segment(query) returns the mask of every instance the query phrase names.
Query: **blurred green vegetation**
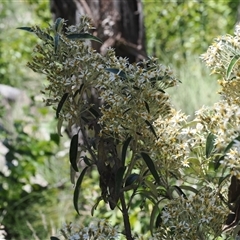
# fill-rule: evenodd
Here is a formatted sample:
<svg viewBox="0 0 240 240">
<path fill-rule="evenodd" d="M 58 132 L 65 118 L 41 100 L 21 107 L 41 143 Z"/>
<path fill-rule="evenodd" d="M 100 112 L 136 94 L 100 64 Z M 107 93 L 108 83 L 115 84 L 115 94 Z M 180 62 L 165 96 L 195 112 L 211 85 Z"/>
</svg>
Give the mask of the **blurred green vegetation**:
<svg viewBox="0 0 240 240">
<path fill-rule="evenodd" d="M 25 67 L 37 38 L 22 31 L 16 30 L 16 27 L 36 25 L 47 26 L 51 21 L 49 2 L 39 0 L 17 1 L 0 1 L 0 75 L 1 83 L 13 86 L 25 90 L 30 100 L 29 106 L 24 108 L 24 114 L 15 118 L 12 132 L 1 127 L 0 131 L 0 138 L 7 149 L 5 170 L 0 171 L 0 221 L 6 228 L 9 235 L 7 239 L 47 239 L 51 235 L 57 235 L 57 231 L 63 223 L 78 219 L 80 223 L 89 223 L 91 209 L 95 202 L 99 187 L 95 184 L 98 175 L 93 173 L 85 178 L 81 195 L 80 217 L 77 217 L 72 204 L 72 197 L 73 189 L 69 179 L 69 172 L 68 153 L 69 141 L 66 137 L 60 140 L 56 135 L 56 125 L 53 114 L 41 101 L 40 89 L 45 82 L 44 76 L 39 76 Z M 159 58 L 162 63 L 172 67 L 182 82 L 179 87 L 169 91 L 174 105 L 191 116 L 202 104 L 211 105 L 218 99 L 216 77 L 209 76 L 209 72 L 199 59 L 199 55 L 204 52 L 215 37 L 222 34 L 233 32 L 236 19 L 238 1 L 221 1 L 216 4 L 214 1 L 158 1 L 144 0 L 144 7 L 148 54 Z M 137 232 L 145 233 L 148 229 L 148 216 L 143 212 L 137 213 L 143 203 L 140 199 L 135 199 L 136 212 L 131 212 L 131 222 Z M 100 204 L 96 212 L 98 217 L 105 216 L 114 224 L 120 224 L 120 214 L 113 214 Z M 32 180 L 33 175 L 42 177 L 47 184 L 36 183 Z M 5 106 L 1 104 L 0 111 L 0 118 L 4 120 Z M 1 120 L 1 126 L 5 121 Z"/>
</svg>

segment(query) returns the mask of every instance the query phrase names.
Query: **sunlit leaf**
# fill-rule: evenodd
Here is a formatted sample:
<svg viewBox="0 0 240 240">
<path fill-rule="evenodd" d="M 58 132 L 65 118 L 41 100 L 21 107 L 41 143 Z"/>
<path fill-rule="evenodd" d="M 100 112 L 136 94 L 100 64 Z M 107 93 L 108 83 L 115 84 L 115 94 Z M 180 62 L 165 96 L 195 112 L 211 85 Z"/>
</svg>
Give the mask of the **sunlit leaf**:
<svg viewBox="0 0 240 240">
<path fill-rule="evenodd" d="M 79 214 L 78 205 L 78 201 L 81 187 L 82 181 L 87 169 L 88 169 L 88 166 L 84 168 L 81 173 L 76 183 L 74 192 L 73 201 L 74 207 L 78 214 Z"/>
<path fill-rule="evenodd" d="M 139 178 L 139 174 L 133 173 L 129 175 L 126 180 L 125 185 L 126 186 L 128 186 L 132 184 Z"/>
<path fill-rule="evenodd" d="M 58 121 L 57 125 L 57 129 L 58 135 L 62 137 L 61 130 L 63 122 L 63 120 L 61 117 Z"/>
<path fill-rule="evenodd" d="M 150 122 L 146 120 L 145 121 L 145 122 L 149 127 L 151 131 L 158 140 L 158 138 L 154 128 Z"/>
<path fill-rule="evenodd" d="M 122 149 L 122 161 L 124 167 L 125 165 L 126 155 L 129 144 L 131 141 L 132 137 L 130 137 L 132 136 L 128 137 L 126 141 L 124 143 Z"/>
<path fill-rule="evenodd" d="M 97 37 L 94 36 L 88 33 L 74 33 L 76 34 L 72 34 L 66 35 L 67 38 L 71 40 L 90 40 L 95 41 L 101 43 L 102 43 L 102 40 Z"/>
<path fill-rule="evenodd" d="M 209 158 L 214 148 L 214 142 L 216 138 L 216 136 L 214 134 L 210 133 L 209 133 L 206 140 L 206 157 Z"/>
<path fill-rule="evenodd" d="M 76 172 L 78 172 L 77 162 L 78 150 L 78 134 L 75 134 L 72 138 L 71 140 L 69 152 L 69 157 L 71 165 Z"/>
<path fill-rule="evenodd" d="M 121 77 L 125 79 L 127 79 L 126 73 L 124 71 L 114 68 L 106 68 L 105 70 L 109 72 L 113 73 L 120 76 Z"/>
<path fill-rule="evenodd" d="M 64 104 L 68 97 L 69 93 L 65 93 L 61 99 L 57 107 L 56 113 L 56 117 L 59 118 L 59 114 Z"/>
<path fill-rule="evenodd" d="M 226 77 L 228 81 L 229 79 L 229 78 L 234 67 L 240 58 L 240 56 L 239 55 L 235 55 L 231 60 L 229 64 L 226 72 Z"/>
<path fill-rule="evenodd" d="M 185 185 L 181 185 L 181 189 L 193 192 L 193 193 L 198 194 L 199 191 L 193 187 Z"/>
<path fill-rule="evenodd" d="M 160 178 L 157 172 L 154 164 L 152 160 L 148 154 L 143 152 L 141 152 L 141 155 L 143 159 L 148 167 L 148 168 L 155 179 L 157 183 L 160 183 Z"/>
</svg>

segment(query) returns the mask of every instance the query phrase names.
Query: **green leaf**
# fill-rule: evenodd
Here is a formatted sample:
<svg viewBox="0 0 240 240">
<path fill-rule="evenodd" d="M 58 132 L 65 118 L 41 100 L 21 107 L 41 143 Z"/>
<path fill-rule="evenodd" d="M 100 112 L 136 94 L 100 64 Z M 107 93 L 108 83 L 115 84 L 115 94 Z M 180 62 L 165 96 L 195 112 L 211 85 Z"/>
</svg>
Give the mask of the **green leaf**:
<svg viewBox="0 0 240 240">
<path fill-rule="evenodd" d="M 237 137 L 229 143 L 225 149 L 224 148 L 224 153 L 227 153 L 232 147 L 236 142 L 236 141 L 240 141 L 240 136 Z"/>
<path fill-rule="evenodd" d="M 239 55 L 235 55 L 231 60 L 229 64 L 226 72 L 226 77 L 228 81 L 229 79 L 229 78 L 234 67 L 240 58 L 240 56 Z"/>
<path fill-rule="evenodd" d="M 154 196 L 156 200 L 158 198 L 158 194 L 157 185 L 151 182 L 152 181 L 145 180 L 144 182 L 145 184 L 150 190 Z"/>
<path fill-rule="evenodd" d="M 99 111 L 96 111 L 92 106 L 90 109 L 89 107 L 89 112 L 97 118 L 101 115 L 97 112 Z"/>
<path fill-rule="evenodd" d="M 59 40 L 60 38 L 59 34 L 56 34 L 54 37 L 54 52 L 56 53 L 58 49 Z"/>
<path fill-rule="evenodd" d="M 90 159 L 86 156 L 84 156 L 83 159 L 84 163 L 88 166 L 92 166 L 91 161 L 90 163 L 91 159 Z"/>
<path fill-rule="evenodd" d="M 158 204 L 155 204 L 152 210 L 150 218 L 150 228 L 151 234 L 153 234 L 154 228 L 154 226 L 157 224 L 154 224 L 155 222 L 156 217 L 159 212 L 159 208 Z"/>
<path fill-rule="evenodd" d="M 51 235 L 50 240 L 60 240 L 60 239 L 54 236 L 52 236 Z"/>
<path fill-rule="evenodd" d="M 65 93 L 61 99 L 57 107 L 56 113 L 56 117 L 59 118 L 59 114 L 64 104 L 68 97 L 69 93 Z"/>
<path fill-rule="evenodd" d="M 59 238 L 52 236 L 51 235 L 50 240 L 61 240 Z"/>
<path fill-rule="evenodd" d="M 54 25 L 54 30 L 55 28 L 56 33 L 60 33 L 62 30 L 64 23 L 64 19 L 62 18 L 57 18 Z"/>
<path fill-rule="evenodd" d="M 92 208 L 91 210 L 91 214 L 93 217 L 94 213 L 94 209 L 95 211 L 97 207 L 101 200 L 103 200 L 101 196 L 99 197 L 98 197 L 96 202 Z"/>
<path fill-rule="evenodd" d="M 90 40 L 95 41 L 101 43 L 102 43 L 102 40 L 97 37 L 94 36 L 88 33 L 75 33 L 77 34 L 72 34 L 66 35 L 67 38 L 71 40 Z"/>
<path fill-rule="evenodd" d="M 187 197 L 180 187 L 175 185 L 176 186 L 172 186 L 176 189 L 176 193 L 177 192 L 179 196 L 181 196 L 185 199 L 187 199 Z"/>
<path fill-rule="evenodd" d="M 146 109 L 147 109 L 148 113 L 150 113 L 150 109 L 148 103 L 145 101 L 144 101 Z"/>
<path fill-rule="evenodd" d="M 72 168 L 77 172 L 78 172 L 77 162 L 78 150 L 78 134 L 75 134 L 72 138 L 71 140 L 69 152 L 69 157 Z"/>
<path fill-rule="evenodd" d="M 225 177 L 221 177 L 220 176 L 218 185 L 220 186 L 225 180 L 231 176 L 231 174 L 227 174 Z"/>
<path fill-rule="evenodd" d="M 141 152 L 141 155 L 147 166 L 153 176 L 158 184 L 160 183 L 160 178 L 157 172 L 154 164 L 152 160 L 147 153 Z"/>
<path fill-rule="evenodd" d="M 59 119 L 57 125 L 57 129 L 58 135 L 62 137 L 61 130 L 61 128 L 63 123 L 63 119 L 61 119 L 63 118 Z"/>
<path fill-rule="evenodd" d="M 198 194 L 199 191 L 196 189 L 190 186 L 185 185 L 181 185 L 181 189 L 182 189 L 193 192 L 193 193 Z"/>
<path fill-rule="evenodd" d="M 87 169 L 88 169 L 88 166 L 84 168 L 81 173 L 77 181 L 74 192 L 73 201 L 74 207 L 78 214 L 79 214 L 78 206 L 78 202 L 80 191 L 82 181 Z"/>
<path fill-rule="evenodd" d="M 139 174 L 134 173 L 130 174 L 127 178 L 125 183 L 125 187 L 130 185 L 134 183 L 139 177 Z"/>
<path fill-rule="evenodd" d="M 30 32 L 34 32 L 34 30 L 30 27 L 19 27 L 16 29 L 24 30 Z"/>
<path fill-rule="evenodd" d="M 126 141 L 124 143 L 122 149 L 122 161 L 124 167 L 125 165 L 125 164 L 127 149 L 128 148 L 130 141 L 131 143 L 132 137 L 130 137 L 132 136 L 128 137 Z"/>
<path fill-rule="evenodd" d="M 206 140 L 206 157 L 209 158 L 214 148 L 214 142 L 216 138 L 216 136 L 214 134 L 210 133 L 209 133 Z"/>
<path fill-rule="evenodd" d="M 145 122 L 149 127 L 151 131 L 157 139 L 158 139 L 158 138 L 153 126 L 152 125 L 149 121 L 145 120 Z"/>
<path fill-rule="evenodd" d="M 117 196 L 120 192 L 120 188 L 121 189 L 123 183 L 122 182 L 125 170 L 126 170 L 126 167 L 120 167 L 117 171 L 115 181 L 115 192 Z"/>
<path fill-rule="evenodd" d="M 124 71 L 114 68 L 106 68 L 105 70 L 111 73 L 113 73 L 120 76 L 121 77 L 125 79 L 127 79 L 126 73 Z"/>
</svg>

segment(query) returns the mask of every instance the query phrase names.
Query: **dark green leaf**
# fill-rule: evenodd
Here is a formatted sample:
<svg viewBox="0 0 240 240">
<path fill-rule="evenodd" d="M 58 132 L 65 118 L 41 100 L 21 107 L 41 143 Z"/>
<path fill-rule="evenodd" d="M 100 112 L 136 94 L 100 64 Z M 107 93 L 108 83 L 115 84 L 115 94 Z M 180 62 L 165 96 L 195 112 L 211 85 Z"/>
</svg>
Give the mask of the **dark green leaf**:
<svg viewBox="0 0 240 240">
<path fill-rule="evenodd" d="M 57 33 L 60 33 L 63 27 L 64 23 L 64 19 L 62 18 L 57 18 L 54 25 L 54 28 Z"/>
<path fill-rule="evenodd" d="M 103 200 L 102 197 L 98 197 L 97 200 L 97 201 L 94 205 L 91 210 L 91 214 L 93 217 L 94 213 L 94 209 L 95 211 L 97 207 L 101 200 Z"/>
<path fill-rule="evenodd" d="M 119 195 L 120 191 L 121 188 L 123 183 L 122 182 L 125 170 L 126 170 L 126 167 L 120 167 L 117 171 L 116 175 L 115 184 L 115 192 L 117 196 Z"/>
<path fill-rule="evenodd" d="M 62 137 L 61 130 L 62 125 L 63 121 L 63 119 L 62 118 L 58 120 L 57 127 L 58 135 Z"/>
<path fill-rule="evenodd" d="M 224 155 L 220 156 L 217 156 L 214 160 L 214 170 L 217 170 L 221 164 L 220 165 L 220 160 L 221 162 L 224 158 Z"/>
<path fill-rule="evenodd" d="M 59 37 L 60 39 L 59 34 L 56 34 L 54 37 L 54 52 L 56 53 L 58 49 L 59 39 Z"/>
<path fill-rule="evenodd" d="M 122 163 L 124 167 L 125 165 L 126 156 L 128 145 L 129 147 L 129 143 L 131 142 L 132 137 L 130 137 L 132 136 L 128 137 L 126 141 L 124 143 L 122 149 Z"/>
<path fill-rule="evenodd" d="M 90 110 L 89 111 L 97 118 L 101 115 L 92 107 L 88 109 Z"/>
<path fill-rule="evenodd" d="M 50 136 L 51 141 L 55 142 L 58 146 L 60 143 L 60 139 L 59 134 L 55 133 L 51 133 Z"/>
<path fill-rule="evenodd" d="M 30 27 L 19 27 L 16 29 L 24 30 L 30 32 L 34 32 L 32 28 Z"/>
<path fill-rule="evenodd" d="M 193 193 L 198 194 L 198 190 L 190 186 L 185 185 L 181 185 L 181 189 L 182 189 L 193 192 Z"/>
<path fill-rule="evenodd" d="M 126 180 L 125 185 L 126 186 L 128 186 L 135 182 L 139 177 L 139 174 L 133 173 L 129 175 Z"/>
<path fill-rule="evenodd" d="M 124 71 L 114 68 L 106 68 L 106 71 L 113 73 L 120 76 L 121 77 L 125 79 L 127 79 L 127 77 Z"/>
<path fill-rule="evenodd" d="M 219 180 L 219 184 L 218 182 L 219 186 L 223 183 L 221 182 L 223 182 L 232 175 L 230 174 L 228 174 L 224 177 L 220 177 Z"/>
<path fill-rule="evenodd" d="M 90 163 L 91 159 L 90 159 L 86 156 L 84 156 L 83 159 L 84 163 L 89 166 L 92 166 L 91 161 Z"/>
<path fill-rule="evenodd" d="M 151 234 L 153 234 L 155 223 L 154 225 L 156 217 L 159 212 L 159 209 L 158 204 L 155 204 L 152 210 L 150 218 L 150 228 Z"/>
<path fill-rule="evenodd" d="M 148 103 L 145 101 L 144 101 L 146 109 L 147 109 L 148 113 L 150 113 L 150 109 Z"/>
<path fill-rule="evenodd" d="M 179 186 L 173 186 L 176 190 L 179 196 L 181 196 L 185 199 L 187 199 L 186 195 L 185 194 Z"/>
<path fill-rule="evenodd" d="M 71 40 L 92 40 L 97 42 L 102 43 L 102 40 L 88 33 L 75 33 L 77 34 L 72 34 L 66 35 L 67 38 Z"/>
<path fill-rule="evenodd" d="M 81 173 L 77 181 L 74 192 L 73 201 L 74 207 L 78 214 L 79 214 L 78 206 L 78 202 L 80 190 L 82 181 L 87 169 L 88 169 L 88 166 L 84 168 Z"/>
<path fill-rule="evenodd" d="M 240 136 L 237 137 L 232 141 L 228 144 L 224 151 L 224 153 L 227 153 L 232 147 L 236 142 L 236 141 L 240 141 Z"/>
<path fill-rule="evenodd" d="M 145 120 L 145 122 L 149 127 L 151 131 L 157 139 L 158 139 L 158 138 L 153 126 L 152 125 L 149 121 Z"/>
<path fill-rule="evenodd" d="M 123 113 L 123 116 L 125 114 L 130 110 L 132 109 L 130 108 L 126 109 Z"/>
<path fill-rule="evenodd" d="M 50 240 L 61 240 L 59 238 L 52 236 L 51 235 Z"/>
<path fill-rule="evenodd" d="M 57 107 L 56 113 L 56 117 L 59 118 L 59 114 L 65 102 L 68 97 L 69 93 L 65 93 L 61 99 Z"/>
<path fill-rule="evenodd" d="M 72 168 L 77 172 L 78 172 L 77 162 L 78 148 L 78 134 L 75 134 L 72 138 L 71 140 L 69 153 L 69 157 Z"/>
<path fill-rule="evenodd" d="M 141 155 L 143 159 L 148 167 L 148 168 L 158 184 L 160 183 L 160 178 L 155 168 L 155 166 L 152 160 L 147 153 L 141 152 Z"/>
<path fill-rule="evenodd" d="M 207 137 L 206 144 L 206 157 L 209 158 L 214 148 L 214 144 L 215 138 L 216 138 L 214 134 L 210 133 L 209 133 Z"/>
<path fill-rule="evenodd" d="M 240 56 L 239 55 L 235 55 L 231 60 L 229 64 L 226 72 L 226 77 L 228 81 L 229 79 L 229 78 L 234 67 L 240 58 Z"/>
</svg>

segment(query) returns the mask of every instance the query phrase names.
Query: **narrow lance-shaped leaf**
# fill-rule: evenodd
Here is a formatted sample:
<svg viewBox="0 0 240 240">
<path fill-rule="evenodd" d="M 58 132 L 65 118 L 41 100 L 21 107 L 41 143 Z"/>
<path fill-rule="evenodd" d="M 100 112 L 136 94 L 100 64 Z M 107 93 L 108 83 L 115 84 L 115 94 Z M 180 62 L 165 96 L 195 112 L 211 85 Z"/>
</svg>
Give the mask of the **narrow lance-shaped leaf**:
<svg viewBox="0 0 240 240">
<path fill-rule="evenodd" d="M 212 152 L 214 148 L 214 144 L 215 138 L 216 138 L 214 134 L 210 133 L 209 133 L 207 137 L 206 144 L 206 157 L 209 158 L 209 157 Z"/>
<path fill-rule="evenodd" d="M 95 41 L 101 43 L 102 43 L 102 40 L 88 33 L 75 33 L 77 34 L 72 34 L 66 35 L 67 38 L 71 40 L 90 40 Z"/>
<path fill-rule="evenodd" d="M 147 109 L 148 113 L 150 113 L 150 109 L 148 103 L 145 101 L 144 101 L 146 109 Z"/>
<path fill-rule="evenodd" d="M 72 138 L 71 140 L 69 153 L 69 157 L 72 168 L 77 172 L 78 172 L 77 162 L 78 150 L 78 134 L 75 134 Z"/>
<path fill-rule="evenodd" d="M 87 169 L 88 169 L 88 166 L 84 168 L 81 173 L 77 181 L 74 192 L 73 201 L 74 207 L 78 214 L 79 214 L 78 205 L 78 201 L 81 187 L 82 181 Z"/>
<path fill-rule="evenodd" d="M 145 120 L 145 122 L 149 127 L 151 131 L 157 139 L 158 139 L 158 138 L 153 126 L 152 125 L 149 121 Z"/>
<path fill-rule="evenodd" d="M 234 67 L 240 58 L 240 56 L 239 55 L 235 55 L 231 60 L 228 66 L 226 73 L 227 80 L 229 80 L 229 78 Z"/>
<path fill-rule="evenodd" d="M 124 143 L 122 149 L 122 160 L 123 166 L 125 166 L 125 162 L 126 158 L 127 149 L 132 138 L 131 136 L 129 137 L 128 137 L 126 141 Z"/>
<path fill-rule="evenodd" d="M 34 32 L 34 30 L 30 27 L 19 27 L 16 29 L 24 30 L 30 32 Z"/>
<path fill-rule="evenodd" d="M 61 130 L 63 122 L 63 120 L 61 117 L 58 121 L 57 125 L 57 129 L 58 135 L 62 137 Z"/>
<path fill-rule="evenodd" d="M 116 196 L 118 196 L 120 192 L 122 186 L 122 182 L 125 170 L 126 170 L 126 167 L 120 167 L 117 171 L 115 181 L 115 192 Z"/>
<path fill-rule="evenodd" d="M 136 181 L 139 177 L 139 174 L 134 173 L 130 174 L 127 178 L 125 183 L 125 187 L 130 185 Z"/>
<path fill-rule="evenodd" d="M 126 73 L 124 71 L 114 68 L 106 68 L 105 70 L 111 73 L 113 73 L 120 76 L 121 77 L 125 79 L 127 79 Z"/>
<path fill-rule="evenodd" d="M 59 118 L 59 114 L 64 104 L 68 97 L 68 94 L 70 93 L 65 93 L 61 99 L 57 107 L 56 113 L 56 117 Z"/>
<path fill-rule="evenodd" d="M 60 40 L 59 34 L 56 34 L 54 37 L 54 52 L 56 53 L 58 49 L 59 43 L 59 38 Z"/>
<path fill-rule="evenodd" d="M 54 30 L 55 28 L 56 33 L 60 33 L 62 30 L 64 23 L 64 19 L 62 18 L 57 18 L 54 25 Z"/>
<path fill-rule="evenodd" d="M 51 235 L 50 240 L 60 240 L 60 239 L 54 236 L 52 236 Z"/>
<path fill-rule="evenodd" d="M 150 218 L 150 230 L 153 235 L 154 226 L 157 224 L 154 224 L 155 222 L 156 217 L 159 212 L 159 209 L 158 204 L 155 204 L 152 210 Z"/>
<path fill-rule="evenodd" d="M 155 168 L 155 166 L 152 160 L 148 154 L 143 152 L 141 152 L 141 155 L 143 159 L 148 167 L 148 168 L 155 179 L 157 183 L 160 183 L 160 178 Z"/>
</svg>

